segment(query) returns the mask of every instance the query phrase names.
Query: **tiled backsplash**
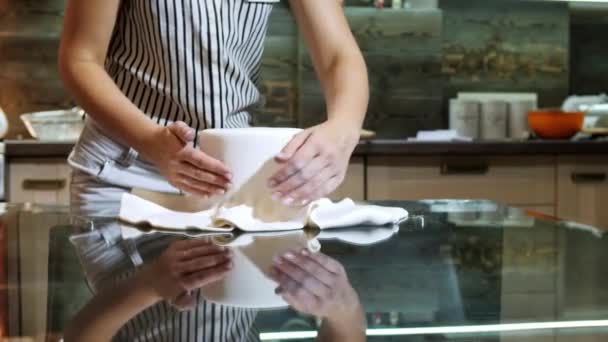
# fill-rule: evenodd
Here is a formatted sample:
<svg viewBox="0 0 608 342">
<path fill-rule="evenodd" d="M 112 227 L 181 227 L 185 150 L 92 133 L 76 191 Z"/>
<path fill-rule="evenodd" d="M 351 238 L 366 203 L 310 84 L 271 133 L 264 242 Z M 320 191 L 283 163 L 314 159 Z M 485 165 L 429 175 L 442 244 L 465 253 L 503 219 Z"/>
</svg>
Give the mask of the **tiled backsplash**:
<svg viewBox="0 0 608 342">
<path fill-rule="evenodd" d="M 71 102 L 70 97 L 63 88 L 57 68 L 57 52 L 64 4 L 64 0 L 0 0 L 0 105 L 9 117 L 10 124 L 9 137 L 15 137 L 19 135 L 28 136 L 18 117 L 20 113 L 39 110 L 63 108 L 70 106 Z"/>
<path fill-rule="evenodd" d="M 598 93 L 608 88 L 608 45 L 600 33 L 607 30 L 607 20 L 594 12 L 594 21 L 572 16 L 567 3 L 559 2 L 457 0 L 442 0 L 438 10 L 415 11 L 386 9 L 377 10 L 370 6 L 349 6 L 344 9 L 367 62 L 370 75 L 371 98 L 366 128 L 375 130 L 381 138 L 401 138 L 413 135 L 417 130 L 445 127 L 447 100 L 458 91 L 538 91 L 541 106 L 558 106 L 569 93 Z M 0 106 L 9 114 L 11 123 L 10 137 L 27 134 L 18 119 L 20 113 L 37 110 L 63 108 L 72 105 L 69 95 L 62 88 L 56 66 L 57 50 L 64 0 L 0 0 Z M 262 91 L 266 96 L 265 109 L 255 117 L 256 124 L 276 126 L 308 126 L 321 121 L 325 114 L 322 92 L 292 17 L 284 4 L 274 10 L 268 33 L 262 71 Z M 358 5 L 371 3 L 357 0 Z"/>
<path fill-rule="evenodd" d="M 446 0 L 441 3 L 444 17 L 443 51 L 443 72 L 448 77 L 444 88 L 446 98 L 451 98 L 459 91 L 500 91 L 535 92 L 539 94 L 539 102 L 541 106 L 551 106 L 560 105 L 568 94 L 569 70 L 569 13 L 568 4 L 563 2 L 534 2 L 471 0 Z"/>
</svg>

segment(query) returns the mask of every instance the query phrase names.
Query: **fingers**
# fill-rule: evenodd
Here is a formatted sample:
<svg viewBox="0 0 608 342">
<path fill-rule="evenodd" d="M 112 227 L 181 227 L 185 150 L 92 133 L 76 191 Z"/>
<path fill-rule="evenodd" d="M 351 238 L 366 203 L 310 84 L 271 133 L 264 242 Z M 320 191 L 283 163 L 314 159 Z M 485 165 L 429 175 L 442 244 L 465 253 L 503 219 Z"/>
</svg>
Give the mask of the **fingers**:
<svg viewBox="0 0 608 342">
<path fill-rule="evenodd" d="M 287 262 L 280 262 L 275 265 L 270 274 L 271 278 L 275 279 L 275 281 L 278 281 L 283 289 L 288 292 L 296 292 L 301 288 L 305 289 L 312 294 L 321 298 L 326 298 L 330 296 L 331 289 L 319 279 L 318 274 L 310 273 L 294 264 Z M 289 278 L 281 278 L 281 275 L 285 275 Z"/>
<path fill-rule="evenodd" d="M 198 196 L 202 198 L 206 198 L 210 196 L 209 192 L 200 190 L 196 188 L 187 185 L 180 181 L 175 181 L 170 184 L 177 188 L 181 191 L 186 194 L 194 195 Z"/>
<path fill-rule="evenodd" d="M 304 186 L 310 188 L 310 183 L 312 179 L 318 179 L 322 172 L 325 178 L 330 177 L 324 175 L 331 170 L 326 170 L 327 162 L 322 158 L 313 158 L 302 170 L 294 174 L 281 184 L 274 188 L 273 191 L 275 198 L 289 198 L 296 199 L 292 196 L 292 192 L 297 189 Z"/>
<path fill-rule="evenodd" d="M 292 199 L 292 202 L 297 203 L 301 205 L 305 205 L 330 193 L 337 187 L 338 182 L 338 178 L 332 168 L 327 167 L 317 172 L 311 179 L 309 179 L 298 187 L 285 194 L 285 197 Z"/>
<path fill-rule="evenodd" d="M 199 149 L 194 147 L 194 142 L 196 135 L 195 130 L 191 128 L 183 122 L 174 122 L 168 128 L 169 132 L 175 136 L 183 144 L 177 153 L 172 154 L 168 165 L 164 165 L 165 175 L 170 181 L 172 185 L 186 192 L 205 197 L 226 192 L 230 186 L 231 174 L 227 167 L 222 162 L 211 157 L 204 153 Z"/>
<path fill-rule="evenodd" d="M 232 258 L 230 252 L 222 252 L 215 254 L 211 255 L 207 255 L 182 262 L 177 265 L 177 271 L 181 274 L 189 274 L 204 270 L 210 269 L 217 266 L 225 264 L 231 261 Z"/>
<path fill-rule="evenodd" d="M 319 313 L 323 303 L 322 297 L 316 295 L 303 285 L 299 283 L 288 275 L 275 268 L 271 272 L 271 278 L 281 285 L 274 291 L 279 295 L 292 307 L 296 310 L 309 314 L 316 315 Z"/>
<path fill-rule="evenodd" d="M 325 317 L 330 314 L 343 311 L 343 307 L 351 302 L 353 297 L 349 294 L 351 290 L 348 280 L 341 264 L 323 254 L 313 254 L 303 249 L 300 253 L 288 252 L 275 259 L 273 267 L 268 275 L 279 284 L 276 292 L 296 310 L 321 317 Z"/>
<path fill-rule="evenodd" d="M 290 252 L 284 254 L 283 256 L 275 258 L 275 264 L 280 270 L 288 274 L 293 270 L 295 276 L 292 279 L 298 280 L 300 275 L 304 272 L 304 273 L 315 277 L 325 285 L 330 287 L 334 285 L 336 276 L 336 274 L 330 271 L 318 262 L 310 257 L 310 253 L 303 249 L 300 253 Z M 302 271 L 295 270 L 292 268 L 295 267 Z"/>
<path fill-rule="evenodd" d="M 178 121 L 173 123 L 168 127 L 171 132 L 184 143 L 186 143 L 194 141 L 196 135 L 195 130 L 190 127 L 185 123 L 181 121 Z"/>
<path fill-rule="evenodd" d="M 182 251 L 182 256 L 181 261 L 188 261 L 188 260 L 216 254 L 223 253 L 228 255 L 232 255 L 232 252 L 228 248 L 212 244 L 208 246 L 193 247 L 193 248 Z"/>
<path fill-rule="evenodd" d="M 213 244 L 209 238 L 205 238 L 191 239 L 183 238 L 185 239 L 175 241 L 171 243 L 169 247 L 170 249 L 179 250 L 191 249 L 192 248 L 203 246 L 213 245 Z"/>
<path fill-rule="evenodd" d="M 227 187 L 219 187 L 216 185 L 204 182 L 194 178 L 185 175 L 181 175 L 175 182 L 182 187 L 195 190 L 199 194 L 203 194 L 204 196 L 221 195 L 225 194 Z"/>
<path fill-rule="evenodd" d="M 321 311 L 313 309 L 322 307 L 321 299 L 313 295 L 309 292 L 305 290 L 300 288 L 292 291 L 283 291 L 279 293 L 284 300 L 292 307 L 298 311 L 312 314 L 317 315 L 316 311 Z"/>
<path fill-rule="evenodd" d="M 293 195 L 296 200 L 304 203 L 319 199 L 323 197 L 327 196 L 334 192 L 342 182 L 345 177 L 336 175 L 326 180 L 322 180 L 316 183 L 316 187 L 311 187 L 311 190 L 306 189 L 304 190 L 308 190 L 301 193 L 297 193 Z"/>
<path fill-rule="evenodd" d="M 292 139 L 283 149 L 281 153 L 277 157 L 277 161 L 284 162 L 288 160 L 293 157 L 293 156 L 307 140 L 310 136 L 312 132 L 308 130 L 295 135 Z"/>
<path fill-rule="evenodd" d="M 311 253 L 304 249 L 301 253 L 315 261 L 321 265 L 327 270 L 337 275 L 341 275 L 345 274 L 344 267 L 337 261 L 321 253 Z"/>
<path fill-rule="evenodd" d="M 215 245 L 211 240 L 207 238 L 201 239 L 186 239 L 177 241 L 172 243 L 171 247 L 177 252 L 178 256 L 178 260 L 182 261 L 186 261 L 195 258 L 201 257 L 207 255 L 211 255 L 221 253 L 230 253 L 226 247 Z"/>
<path fill-rule="evenodd" d="M 191 290 L 199 288 L 218 281 L 222 280 L 226 275 L 233 267 L 232 262 L 225 262 L 225 263 L 203 270 L 199 271 L 187 276 L 183 280 L 183 285 L 185 289 Z"/>
<path fill-rule="evenodd" d="M 216 174 L 207 172 L 199 168 L 195 167 L 191 164 L 186 162 L 182 162 L 179 166 L 178 173 L 181 175 L 186 176 L 197 181 L 215 186 L 219 189 L 228 190 L 230 183 L 225 177 L 220 176 Z"/>
<path fill-rule="evenodd" d="M 232 176 L 230 171 L 223 163 L 218 160 L 211 157 L 201 151 L 201 150 L 190 147 L 182 150 L 179 154 L 181 160 L 190 164 L 195 167 L 208 172 L 213 173 L 225 179 L 227 183 L 230 181 Z"/>
<path fill-rule="evenodd" d="M 269 185 L 274 189 L 282 188 L 283 189 L 287 186 L 284 184 L 290 177 L 294 176 L 300 172 L 317 156 L 318 152 L 314 144 L 305 144 L 291 157 L 275 175 L 273 175 L 269 181 Z"/>
</svg>

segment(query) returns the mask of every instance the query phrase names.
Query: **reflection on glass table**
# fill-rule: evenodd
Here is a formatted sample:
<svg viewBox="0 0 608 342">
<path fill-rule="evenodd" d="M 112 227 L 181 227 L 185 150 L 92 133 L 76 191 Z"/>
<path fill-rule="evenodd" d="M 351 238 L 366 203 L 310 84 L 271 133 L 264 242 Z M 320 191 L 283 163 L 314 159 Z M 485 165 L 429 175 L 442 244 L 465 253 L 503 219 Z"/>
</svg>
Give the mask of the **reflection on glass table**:
<svg viewBox="0 0 608 342">
<path fill-rule="evenodd" d="M 323 232 L 301 232 L 296 239 L 302 248 L 318 249 L 342 264 L 366 311 L 368 341 L 445 341 L 604 341 L 608 336 L 608 291 L 604 285 L 608 279 L 603 262 L 608 259 L 608 241 L 600 229 L 552 219 L 487 202 L 481 206 L 464 205 L 455 201 L 389 202 L 384 204 L 402 206 L 410 212 L 410 218 L 398 227 L 387 227 L 375 230 L 361 227 Z M 94 211 L 69 214 L 66 208 L 34 206 L 27 207 L 8 205 L 1 219 L 5 248 L 1 261 L 6 274 L 3 295 L 0 300 L 3 336 L 28 337 L 38 341 L 59 340 L 65 328 L 80 308 L 92 298 L 92 288 L 113 280 L 123 267 L 139 263 L 145 265 L 162 253 L 170 242 L 182 237 L 157 232 L 132 239 L 123 239 L 121 228 L 103 231 L 102 227 L 121 227 L 114 218 L 96 215 Z M 263 305 L 256 309 L 255 331 L 257 339 L 278 341 L 298 340 L 311 341 L 316 336 L 320 320 L 279 305 L 260 310 Z M 229 234 L 211 237 L 218 244 L 244 251 L 270 237 L 261 234 L 253 236 Z M 74 248 L 73 240 L 99 233 L 102 243 L 84 252 Z M 81 255 L 110 262 L 116 269 L 83 268 Z M 271 248 L 267 248 L 265 258 L 273 254 Z M 193 313 L 190 324 L 198 324 Z"/>
</svg>

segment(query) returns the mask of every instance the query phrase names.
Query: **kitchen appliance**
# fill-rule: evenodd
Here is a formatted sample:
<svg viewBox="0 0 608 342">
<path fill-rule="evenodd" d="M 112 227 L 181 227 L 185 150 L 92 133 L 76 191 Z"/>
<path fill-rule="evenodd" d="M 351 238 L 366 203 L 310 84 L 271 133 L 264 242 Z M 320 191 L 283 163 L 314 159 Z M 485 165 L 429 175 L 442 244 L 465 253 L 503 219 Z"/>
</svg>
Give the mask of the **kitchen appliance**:
<svg viewBox="0 0 608 342">
<path fill-rule="evenodd" d="M 77 141 L 84 126 L 84 111 L 77 107 L 71 109 L 67 110 L 46 111 L 40 112 L 22 114 L 20 117 L 25 126 L 32 137 L 39 140 L 54 141 Z"/>
<path fill-rule="evenodd" d="M 539 137 L 545 139 L 569 139 L 582 130 L 585 113 L 581 112 L 565 112 L 559 109 L 545 109 L 543 110 L 531 111 L 528 116 L 529 125 L 532 131 Z"/>
</svg>

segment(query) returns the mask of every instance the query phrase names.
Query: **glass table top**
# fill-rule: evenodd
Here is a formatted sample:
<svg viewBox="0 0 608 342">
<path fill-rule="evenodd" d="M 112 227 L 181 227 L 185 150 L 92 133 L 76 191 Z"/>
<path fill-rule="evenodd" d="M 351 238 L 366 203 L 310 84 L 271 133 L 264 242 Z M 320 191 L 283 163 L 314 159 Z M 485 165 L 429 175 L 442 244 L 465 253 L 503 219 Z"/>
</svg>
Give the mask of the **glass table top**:
<svg viewBox="0 0 608 342">
<path fill-rule="evenodd" d="M 264 239 L 289 239 L 294 234 L 302 234 L 308 242 L 321 246 L 321 251 L 341 263 L 366 312 L 368 341 L 603 341 L 608 339 L 608 272 L 603 262 L 608 259 L 608 240 L 604 230 L 561 220 L 486 201 L 433 200 L 413 202 L 377 202 L 378 204 L 403 207 L 409 211 L 409 219 L 394 227 L 356 227 L 323 231 L 294 232 L 283 237 L 273 234 L 215 234 L 213 240 L 234 248 L 269 248 Z M 126 272 L 136 272 L 138 263 L 144 265 L 162 253 L 171 242 L 186 237 L 167 231 L 151 231 L 126 225 L 118 221 L 103 203 L 76 210 L 58 206 L 2 205 L 0 227 L 2 242 L 0 282 L 0 336 L 37 341 L 61 341 L 64 329 L 81 308 L 92 299 L 97 288 Z M 264 308 L 256 312 L 256 326 L 260 340 L 285 341 L 313 341 L 321 321 L 286 308 Z M 189 232 L 190 238 L 207 236 L 199 232 Z"/>
</svg>

